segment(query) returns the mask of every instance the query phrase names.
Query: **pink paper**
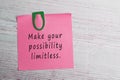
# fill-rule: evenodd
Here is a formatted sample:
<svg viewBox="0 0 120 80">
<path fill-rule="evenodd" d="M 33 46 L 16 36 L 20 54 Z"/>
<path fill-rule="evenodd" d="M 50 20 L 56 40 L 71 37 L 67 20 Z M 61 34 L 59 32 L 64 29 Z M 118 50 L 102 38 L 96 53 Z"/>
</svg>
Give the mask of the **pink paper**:
<svg viewBox="0 0 120 80">
<path fill-rule="evenodd" d="M 56 69 L 69 68 L 73 68 L 73 53 L 72 36 L 72 29 L 71 14 L 67 13 L 68 14 L 46 14 L 45 17 L 45 26 L 43 30 L 39 31 L 38 31 L 33 27 L 32 22 L 32 17 L 31 15 L 27 15 L 19 16 L 17 17 L 18 41 L 18 69 L 21 70 L 34 70 L 51 69 Z M 41 19 L 37 19 L 36 22 L 37 26 L 41 21 Z"/>
</svg>

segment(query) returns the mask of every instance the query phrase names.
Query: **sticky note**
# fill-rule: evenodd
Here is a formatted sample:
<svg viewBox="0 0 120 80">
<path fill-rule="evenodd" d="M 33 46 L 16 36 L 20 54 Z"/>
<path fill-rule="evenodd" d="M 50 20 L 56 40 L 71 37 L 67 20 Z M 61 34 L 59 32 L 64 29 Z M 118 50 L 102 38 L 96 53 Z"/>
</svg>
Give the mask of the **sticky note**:
<svg viewBox="0 0 120 80">
<path fill-rule="evenodd" d="M 45 14 L 45 25 L 43 29 L 39 31 L 34 28 L 32 22 L 32 15 L 25 15 L 17 16 L 17 35 L 18 53 L 18 70 L 35 70 L 52 69 L 60 69 L 73 68 L 74 65 L 73 60 L 73 50 L 72 33 L 72 21 L 71 14 L 69 13 L 66 13 L 62 14 Z M 37 19 L 36 24 L 42 23 L 41 22 L 41 20 Z"/>
</svg>

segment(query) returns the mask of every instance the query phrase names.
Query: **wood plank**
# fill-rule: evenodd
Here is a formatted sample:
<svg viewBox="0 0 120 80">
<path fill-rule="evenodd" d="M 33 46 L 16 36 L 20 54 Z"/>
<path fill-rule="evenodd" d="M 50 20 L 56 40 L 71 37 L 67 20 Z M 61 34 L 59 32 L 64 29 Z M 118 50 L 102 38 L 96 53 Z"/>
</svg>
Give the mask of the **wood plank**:
<svg viewBox="0 0 120 80">
<path fill-rule="evenodd" d="M 120 26 L 120 17 L 119 12 L 120 14 L 119 5 L 120 1 L 116 0 L 116 2 L 113 0 L 110 1 L 106 0 L 75 0 L 43 0 L 23 0 L 25 1 L 17 0 L 0 0 L 0 80 L 120 80 L 120 63 L 119 65 L 120 60 L 119 56 L 120 56 Z M 74 69 L 52 70 L 46 70 L 24 71 L 18 71 L 17 68 L 17 37 L 16 16 L 26 14 L 30 14 L 34 11 L 39 11 L 44 9 L 45 13 L 64 13 L 68 12 L 72 13 L 73 29 L 73 34 L 74 56 L 74 62 L 75 64 Z"/>
</svg>

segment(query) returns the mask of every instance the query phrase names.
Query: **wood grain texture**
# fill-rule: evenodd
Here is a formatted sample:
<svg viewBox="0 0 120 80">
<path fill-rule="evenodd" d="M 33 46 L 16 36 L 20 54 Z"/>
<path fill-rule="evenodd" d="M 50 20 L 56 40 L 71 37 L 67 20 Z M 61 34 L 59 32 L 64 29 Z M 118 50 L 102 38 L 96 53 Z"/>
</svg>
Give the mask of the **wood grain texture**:
<svg viewBox="0 0 120 80">
<path fill-rule="evenodd" d="M 120 13 L 119 15 L 120 11 L 119 12 L 120 7 L 119 4 L 120 4 L 119 0 L 110 0 L 58 0 L 8 0 L 0 0 L 0 80 L 120 80 Z M 74 56 L 74 69 L 52 70 L 46 70 L 26 71 L 18 71 L 17 68 L 17 37 L 16 16 L 20 15 L 29 14 L 30 14 L 35 11 L 39 11 L 42 10 L 46 12 L 44 13 L 64 13 L 68 12 L 72 13 L 73 34 Z"/>
</svg>

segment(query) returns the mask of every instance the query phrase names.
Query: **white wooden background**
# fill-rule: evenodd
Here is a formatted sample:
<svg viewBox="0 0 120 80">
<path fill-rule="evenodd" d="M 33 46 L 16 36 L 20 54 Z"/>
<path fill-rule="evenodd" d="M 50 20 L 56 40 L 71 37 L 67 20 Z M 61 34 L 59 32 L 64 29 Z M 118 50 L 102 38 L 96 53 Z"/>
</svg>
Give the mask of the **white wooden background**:
<svg viewBox="0 0 120 80">
<path fill-rule="evenodd" d="M 118 0 L 0 0 L 0 80 L 120 80 L 120 5 L 120 1 Z M 48 70 L 18 71 L 17 68 L 18 68 L 17 64 L 17 43 L 16 16 L 20 15 L 29 14 L 30 14 L 35 11 L 39 11 L 41 10 L 45 11 L 46 15 L 48 13 L 64 13 L 68 12 L 72 13 L 73 34 L 74 56 L 74 69 L 52 70 Z"/>
</svg>

